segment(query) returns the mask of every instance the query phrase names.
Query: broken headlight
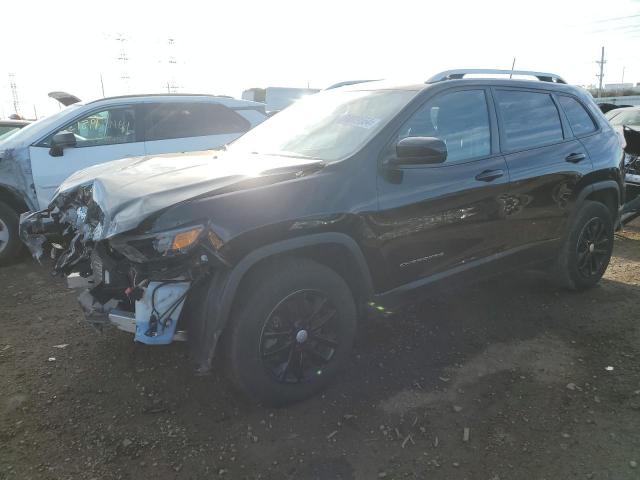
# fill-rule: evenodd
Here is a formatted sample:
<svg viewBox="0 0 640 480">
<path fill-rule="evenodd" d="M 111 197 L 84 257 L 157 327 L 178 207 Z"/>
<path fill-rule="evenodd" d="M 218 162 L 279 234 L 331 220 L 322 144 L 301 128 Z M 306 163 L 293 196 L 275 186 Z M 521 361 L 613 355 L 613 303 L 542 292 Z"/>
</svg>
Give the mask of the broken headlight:
<svg viewBox="0 0 640 480">
<path fill-rule="evenodd" d="M 198 225 L 176 230 L 158 233 L 153 240 L 153 247 L 157 253 L 163 256 L 170 256 L 185 253 L 195 245 L 204 230 L 204 226 Z"/>
<path fill-rule="evenodd" d="M 129 259 L 138 263 L 165 258 L 172 258 L 188 252 L 198 244 L 205 244 L 214 250 L 218 250 L 223 244 L 222 240 L 214 233 L 203 225 L 191 225 L 191 226 L 150 234 L 135 236 L 126 236 L 122 235 L 114 237 L 109 241 L 110 246 L 115 250 Z"/>
</svg>

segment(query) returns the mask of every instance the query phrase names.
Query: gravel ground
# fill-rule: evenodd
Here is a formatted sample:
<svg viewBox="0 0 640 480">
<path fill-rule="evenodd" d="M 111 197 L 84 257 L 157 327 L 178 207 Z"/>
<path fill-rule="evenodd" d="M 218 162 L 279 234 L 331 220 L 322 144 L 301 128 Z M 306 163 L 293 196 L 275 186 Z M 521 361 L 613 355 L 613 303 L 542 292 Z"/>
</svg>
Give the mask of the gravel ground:
<svg viewBox="0 0 640 480">
<path fill-rule="evenodd" d="M 206 377 L 193 376 L 185 346 L 149 347 L 133 344 L 131 336 L 114 330 L 99 335 L 84 323 L 73 292 L 59 279 L 51 280 L 46 269 L 28 261 L 0 270 L 0 479 L 375 479 L 616 479 L 640 479 L 640 337 L 638 306 L 640 298 L 640 223 L 617 234 L 614 260 L 599 287 L 581 294 L 558 291 L 537 275 L 518 273 L 426 299 L 388 317 L 373 319 L 362 325 L 350 367 L 324 395 L 285 409 L 267 409 L 254 405 L 232 390 L 220 371 Z"/>
</svg>

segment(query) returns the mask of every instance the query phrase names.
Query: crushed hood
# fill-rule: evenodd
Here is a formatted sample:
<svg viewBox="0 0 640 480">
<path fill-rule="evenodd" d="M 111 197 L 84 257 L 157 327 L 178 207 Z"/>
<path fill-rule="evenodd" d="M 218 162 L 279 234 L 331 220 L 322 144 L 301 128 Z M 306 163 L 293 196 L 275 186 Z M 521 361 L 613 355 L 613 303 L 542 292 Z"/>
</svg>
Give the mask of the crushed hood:
<svg viewBox="0 0 640 480">
<path fill-rule="evenodd" d="M 246 184 L 249 189 L 254 183 L 245 181 L 257 178 L 273 176 L 274 181 L 281 181 L 322 167 L 322 161 L 271 155 L 237 155 L 232 153 L 208 151 L 202 152 L 128 158 L 94 166 L 75 173 L 59 186 L 51 203 L 52 207 L 64 208 L 65 199 L 82 187 L 90 187 L 91 194 L 103 217 L 99 227 L 92 235 L 94 241 L 104 239 L 135 228 L 145 219 L 154 213 L 176 204 L 197 197 L 217 194 L 244 187 L 239 184 Z"/>
</svg>

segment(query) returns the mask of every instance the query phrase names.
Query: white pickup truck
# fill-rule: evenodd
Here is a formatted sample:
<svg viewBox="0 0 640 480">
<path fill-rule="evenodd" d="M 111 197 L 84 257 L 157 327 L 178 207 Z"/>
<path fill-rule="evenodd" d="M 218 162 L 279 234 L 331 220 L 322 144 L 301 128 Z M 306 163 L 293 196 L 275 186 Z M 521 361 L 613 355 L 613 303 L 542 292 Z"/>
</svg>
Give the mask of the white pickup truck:
<svg viewBox="0 0 640 480">
<path fill-rule="evenodd" d="M 18 235 L 19 214 L 26 211 L 46 208 L 58 186 L 72 173 L 90 166 L 123 158 L 214 149 L 231 142 L 266 118 L 264 104 L 225 97 L 202 95 L 166 94 L 162 95 L 141 95 L 106 98 L 86 103 L 74 103 L 61 111 L 27 126 L 0 141 L 0 266 L 18 255 L 22 245 Z"/>
</svg>

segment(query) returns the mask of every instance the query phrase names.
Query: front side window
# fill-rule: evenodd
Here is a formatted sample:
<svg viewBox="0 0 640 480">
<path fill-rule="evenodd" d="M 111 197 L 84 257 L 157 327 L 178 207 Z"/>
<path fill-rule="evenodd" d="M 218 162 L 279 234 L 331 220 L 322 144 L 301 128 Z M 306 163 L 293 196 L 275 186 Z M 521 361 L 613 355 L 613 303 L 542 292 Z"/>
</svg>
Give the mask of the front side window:
<svg viewBox="0 0 640 480">
<path fill-rule="evenodd" d="M 489 114 L 484 90 L 465 90 L 440 95 L 426 102 L 405 124 L 400 130 L 397 140 L 408 137 L 437 137 L 444 141 L 447 147 L 446 163 L 459 162 L 489 155 L 491 142 Z"/>
<path fill-rule="evenodd" d="M 64 131 L 70 131 L 76 136 L 76 147 L 83 147 L 129 143 L 136 142 L 136 132 L 135 111 L 133 107 L 116 107 L 92 113 L 76 121 L 57 132 Z"/>
<path fill-rule="evenodd" d="M 298 101 L 248 132 L 233 143 L 228 150 L 245 154 L 259 154 L 314 158 L 330 162 L 344 159 L 359 150 L 368 142 L 416 96 L 418 92 L 413 90 L 351 90 L 333 89 L 308 96 Z"/>
<path fill-rule="evenodd" d="M 503 148 L 510 151 L 527 149 L 554 143 L 563 140 L 563 133 L 559 113 L 550 95 L 545 93 L 510 90 L 497 90 L 495 94 L 497 105 L 502 121 L 501 125 L 504 143 Z"/>
<path fill-rule="evenodd" d="M 170 103 L 150 105 L 146 117 L 146 140 L 149 141 L 238 133 L 249 131 L 250 123 L 235 111 L 223 105 L 210 103 L 192 103 Z"/>
<path fill-rule="evenodd" d="M 594 132 L 597 128 L 592 119 L 583 106 L 578 101 L 571 97 L 564 96 L 560 96 L 559 101 L 566 115 L 574 135 L 578 136 Z"/>
</svg>

